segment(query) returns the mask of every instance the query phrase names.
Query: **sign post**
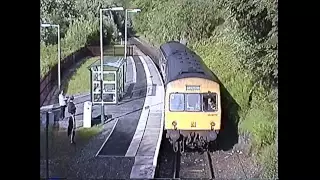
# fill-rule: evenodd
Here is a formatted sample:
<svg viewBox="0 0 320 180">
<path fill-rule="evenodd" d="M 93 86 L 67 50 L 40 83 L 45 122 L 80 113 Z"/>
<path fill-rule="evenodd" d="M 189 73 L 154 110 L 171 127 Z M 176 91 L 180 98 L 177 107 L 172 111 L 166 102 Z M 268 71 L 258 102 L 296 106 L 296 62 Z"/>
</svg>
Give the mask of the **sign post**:
<svg viewBox="0 0 320 180">
<path fill-rule="evenodd" d="M 92 115 L 91 117 L 92 113 L 92 102 L 88 101 L 87 100 L 84 104 L 83 117 L 83 127 L 86 128 L 91 128 L 92 124 L 91 126 Z"/>
</svg>

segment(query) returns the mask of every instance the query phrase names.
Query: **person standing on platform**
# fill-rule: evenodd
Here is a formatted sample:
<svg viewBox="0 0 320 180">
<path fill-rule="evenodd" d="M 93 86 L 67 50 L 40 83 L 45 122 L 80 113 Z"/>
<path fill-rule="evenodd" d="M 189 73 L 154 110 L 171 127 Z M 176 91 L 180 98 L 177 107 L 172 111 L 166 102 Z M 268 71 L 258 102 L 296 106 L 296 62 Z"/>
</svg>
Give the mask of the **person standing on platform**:
<svg viewBox="0 0 320 180">
<path fill-rule="evenodd" d="M 62 90 L 59 95 L 59 99 L 60 113 L 60 120 L 63 120 L 65 117 L 65 109 L 67 104 L 67 100 L 65 96 L 64 97 L 64 93 L 63 90 Z"/>
<path fill-rule="evenodd" d="M 72 115 L 69 118 L 68 132 L 68 136 L 70 136 L 70 140 L 72 144 L 75 143 L 74 141 L 76 125 L 75 118 L 76 108 L 74 102 L 73 103 L 74 98 L 75 97 L 71 96 L 68 103 L 68 112 Z"/>
</svg>

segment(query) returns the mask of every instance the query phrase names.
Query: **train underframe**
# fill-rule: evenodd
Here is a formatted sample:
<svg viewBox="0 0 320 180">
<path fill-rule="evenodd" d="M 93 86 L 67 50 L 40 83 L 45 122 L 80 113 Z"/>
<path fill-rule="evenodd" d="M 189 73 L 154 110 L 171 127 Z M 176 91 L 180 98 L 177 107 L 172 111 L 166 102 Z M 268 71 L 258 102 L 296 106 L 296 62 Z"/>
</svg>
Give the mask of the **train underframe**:
<svg viewBox="0 0 320 180">
<path fill-rule="evenodd" d="M 180 151 L 180 153 L 184 152 L 185 148 L 186 147 L 191 149 L 195 149 L 195 148 L 203 150 L 208 150 L 209 146 L 209 144 L 215 142 L 220 131 L 216 130 L 200 130 L 196 131 L 192 130 L 167 130 L 166 133 L 166 137 L 172 145 L 173 147 L 173 151 L 176 152 Z"/>
</svg>

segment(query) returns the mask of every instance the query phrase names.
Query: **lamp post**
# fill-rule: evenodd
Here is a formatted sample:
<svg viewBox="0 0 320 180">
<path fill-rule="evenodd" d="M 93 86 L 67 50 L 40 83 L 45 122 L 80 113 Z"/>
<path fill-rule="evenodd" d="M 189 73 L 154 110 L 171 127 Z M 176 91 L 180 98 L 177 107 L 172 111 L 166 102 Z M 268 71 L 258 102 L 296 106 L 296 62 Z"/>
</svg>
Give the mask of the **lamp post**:
<svg viewBox="0 0 320 180">
<path fill-rule="evenodd" d="M 48 27 L 57 27 L 58 31 L 57 34 L 58 32 L 58 88 L 60 92 L 61 89 L 61 70 L 60 66 L 61 56 L 61 52 L 60 48 L 61 50 L 60 41 L 60 27 L 59 25 L 51 24 L 41 24 L 40 26 L 45 28 Z"/>
<path fill-rule="evenodd" d="M 125 9 L 122 7 L 114 7 L 110 8 L 100 9 L 100 47 L 101 55 L 100 62 L 101 66 L 100 67 L 101 75 L 100 79 L 101 77 L 101 124 L 105 123 L 104 122 L 104 109 L 103 92 L 103 28 L 103 20 L 102 15 L 103 11 L 121 11 Z"/>
<path fill-rule="evenodd" d="M 140 9 L 126 9 L 125 12 L 125 60 L 127 57 L 127 19 L 128 13 L 132 12 L 135 13 L 139 12 L 142 10 Z"/>
</svg>

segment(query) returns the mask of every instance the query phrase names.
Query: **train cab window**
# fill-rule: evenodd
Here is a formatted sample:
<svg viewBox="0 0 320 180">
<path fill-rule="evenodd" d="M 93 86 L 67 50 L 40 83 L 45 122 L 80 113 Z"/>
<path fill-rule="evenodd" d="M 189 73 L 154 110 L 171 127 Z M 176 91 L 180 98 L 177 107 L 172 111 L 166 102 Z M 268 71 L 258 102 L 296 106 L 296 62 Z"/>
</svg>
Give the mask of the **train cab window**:
<svg viewBox="0 0 320 180">
<path fill-rule="evenodd" d="M 203 111 L 210 112 L 217 111 L 218 106 L 217 105 L 217 94 L 213 93 L 209 93 L 211 94 L 203 94 Z"/>
<path fill-rule="evenodd" d="M 200 111 L 201 109 L 201 105 L 200 107 L 201 101 L 200 94 L 186 94 L 186 110 L 189 111 Z"/>
<path fill-rule="evenodd" d="M 170 111 L 184 111 L 184 95 L 182 94 L 171 94 L 170 97 L 170 102 L 169 107 Z"/>
</svg>

